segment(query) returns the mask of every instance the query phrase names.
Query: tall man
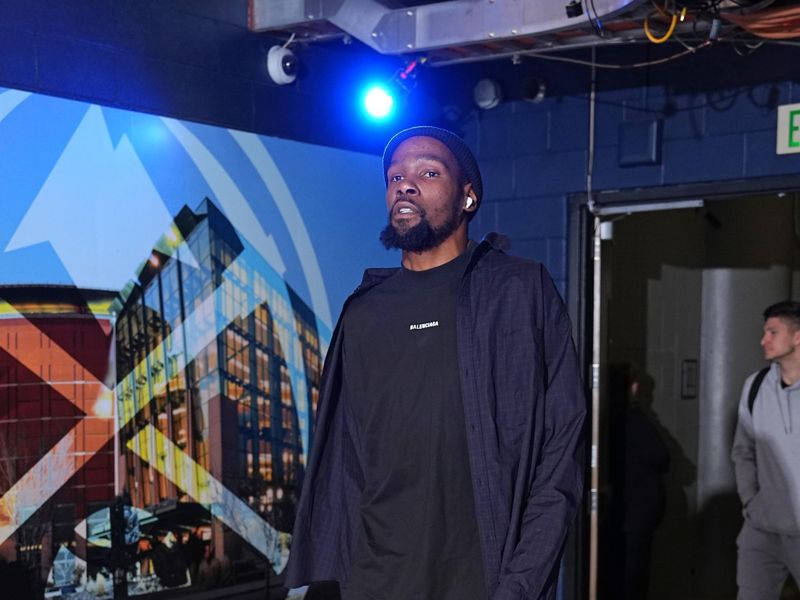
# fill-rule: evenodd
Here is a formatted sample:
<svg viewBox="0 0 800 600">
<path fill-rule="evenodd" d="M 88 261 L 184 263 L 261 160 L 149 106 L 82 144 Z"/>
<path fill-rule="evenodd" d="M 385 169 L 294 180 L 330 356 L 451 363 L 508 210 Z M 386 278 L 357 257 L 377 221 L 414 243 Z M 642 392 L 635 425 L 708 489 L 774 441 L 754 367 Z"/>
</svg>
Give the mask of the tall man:
<svg viewBox="0 0 800 600">
<path fill-rule="evenodd" d="M 737 541 L 738 548 L 737 579 L 740 600 L 778 600 L 789 572 L 800 582 L 800 302 L 786 301 L 768 307 L 764 312 L 764 334 L 761 340 L 765 359 L 772 363 L 764 375 L 752 374 L 745 382 L 739 405 L 737 425 L 732 452 L 739 495 L 742 501 L 745 520 Z"/>
<path fill-rule="evenodd" d="M 299 506 L 287 576 L 287 586 L 322 580 L 338 580 L 344 600 L 496 600 L 552 598 L 566 534 L 582 494 L 585 402 L 565 307 L 545 269 L 537 263 L 507 256 L 485 243 L 468 242 L 468 222 L 480 206 L 483 190 L 478 164 L 466 144 L 450 131 L 428 126 L 403 130 L 390 140 L 383 155 L 388 223 L 380 237 L 385 246 L 402 250 L 401 268 L 367 270 L 359 289 L 346 301 L 326 359 L 314 442 Z"/>
</svg>

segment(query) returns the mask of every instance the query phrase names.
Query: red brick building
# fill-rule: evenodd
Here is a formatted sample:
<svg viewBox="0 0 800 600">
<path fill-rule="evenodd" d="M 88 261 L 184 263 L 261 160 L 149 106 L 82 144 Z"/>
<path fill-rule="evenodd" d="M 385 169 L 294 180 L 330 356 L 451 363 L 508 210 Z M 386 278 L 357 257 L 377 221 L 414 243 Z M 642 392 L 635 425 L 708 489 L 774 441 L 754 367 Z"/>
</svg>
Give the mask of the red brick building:
<svg viewBox="0 0 800 600">
<path fill-rule="evenodd" d="M 113 372 L 111 357 L 113 324 L 109 308 L 113 294 L 103 291 L 78 289 L 66 286 L 0 286 L 0 557 L 10 560 L 21 559 L 45 578 L 59 545 L 66 544 L 78 554 L 84 553 L 74 533 L 75 525 L 96 510 L 109 505 L 115 493 L 113 402 L 111 391 Z"/>
</svg>

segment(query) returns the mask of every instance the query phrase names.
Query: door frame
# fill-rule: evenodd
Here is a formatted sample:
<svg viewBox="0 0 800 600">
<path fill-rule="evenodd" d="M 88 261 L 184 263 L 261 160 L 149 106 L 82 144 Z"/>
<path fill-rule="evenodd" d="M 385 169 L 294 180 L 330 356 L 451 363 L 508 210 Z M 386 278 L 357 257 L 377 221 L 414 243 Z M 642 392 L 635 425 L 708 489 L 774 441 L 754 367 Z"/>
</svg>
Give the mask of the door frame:
<svg viewBox="0 0 800 600">
<path fill-rule="evenodd" d="M 586 473 L 584 499 L 565 549 L 562 578 L 562 597 L 566 600 L 597 600 L 597 556 L 599 457 L 599 412 L 604 385 L 603 368 L 603 324 L 605 315 L 601 307 L 602 249 L 600 224 L 619 215 L 700 206 L 706 201 L 713 201 L 753 194 L 775 194 L 779 196 L 800 193 L 800 175 L 793 175 L 674 185 L 663 187 L 625 189 L 594 192 L 591 204 L 585 191 L 568 195 L 567 266 L 567 305 L 588 400 L 590 441 L 586 449 L 586 464 L 590 466 Z"/>
</svg>

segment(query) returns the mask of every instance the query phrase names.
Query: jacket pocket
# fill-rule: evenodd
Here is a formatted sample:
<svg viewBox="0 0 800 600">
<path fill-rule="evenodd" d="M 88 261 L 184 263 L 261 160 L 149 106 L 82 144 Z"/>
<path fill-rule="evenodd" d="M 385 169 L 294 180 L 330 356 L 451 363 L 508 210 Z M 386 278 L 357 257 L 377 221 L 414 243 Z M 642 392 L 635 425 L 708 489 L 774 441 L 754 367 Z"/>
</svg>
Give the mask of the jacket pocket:
<svg viewBox="0 0 800 600">
<path fill-rule="evenodd" d="M 787 490 L 762 487 L 759 491 L 750 501 L 743 510 L 745 518 L 756 528 L 763 531 L 795 535 L 800 534 L 800 527 L 798 527 L 798 516 L 790 496 Z"/>
</svg>

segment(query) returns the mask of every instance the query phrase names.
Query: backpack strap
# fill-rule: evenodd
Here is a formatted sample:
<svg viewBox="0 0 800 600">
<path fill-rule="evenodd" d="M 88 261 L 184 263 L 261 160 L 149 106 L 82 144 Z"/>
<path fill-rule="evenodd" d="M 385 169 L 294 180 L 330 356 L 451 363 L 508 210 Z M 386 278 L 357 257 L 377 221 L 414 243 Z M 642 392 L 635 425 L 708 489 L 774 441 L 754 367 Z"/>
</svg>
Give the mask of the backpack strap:
<svg viewBox="0 0 800 600">
<path fill-rule="evenodd" d="M 754 403 L 758 393 L 760 387 L 766 375 L 769 371 L 771 367 L 768 366 L 759 371 L 755 377 L 752 383 L 749 391 L 748 400 L 748 406 L 750 414 L 752 415 Z"/>
</svg>

